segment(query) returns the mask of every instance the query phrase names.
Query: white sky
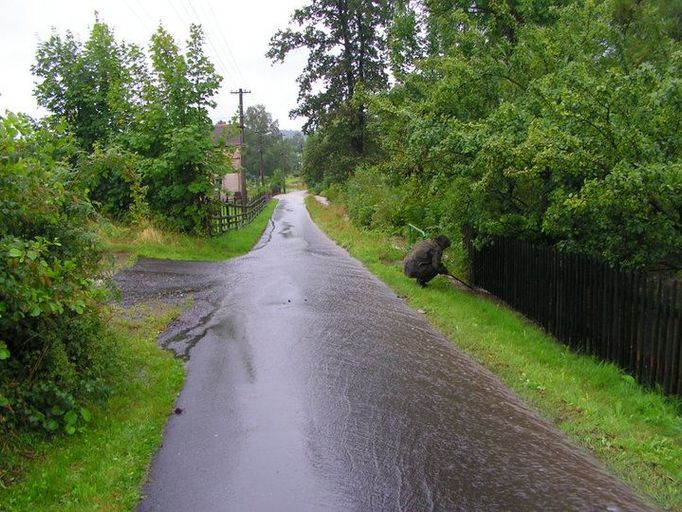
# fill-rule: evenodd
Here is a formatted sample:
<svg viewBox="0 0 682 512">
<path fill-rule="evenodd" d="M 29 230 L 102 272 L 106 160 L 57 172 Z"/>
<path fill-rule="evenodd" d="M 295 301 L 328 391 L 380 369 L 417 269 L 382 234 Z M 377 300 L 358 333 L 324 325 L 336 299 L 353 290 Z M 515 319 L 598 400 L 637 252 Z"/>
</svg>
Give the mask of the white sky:
<svg viewBox="0 0 682 512">
<path fill-rule="evenodd" d="M 35 80 L 30 71 L 38 43 L 49 38 L 52 28 L 62 35 L 69 29 L 82 41 L 86 40 L 94 20 L 94 12 L 114 30 L 116 39 L 146 47 L 160 20 L 182 48 L 188 38 L 190 22 L 201 23 L 207 38 L 205 50 L 223 78 L 221 89 L 216 98 L 218 104 L 212 115 L 213 120 L 229 120 L 238 108 L 238 95 L 229 92 L 241 88 L 253 92 L 244 96 L 245 109 L 250 105 L 263 104 L 284 129 L 301 129 L 304 119 L 289 119 L 288 112 L 295 107 L 298 89 L 295 80 L 305 65 L 305 52 L 290 54 L 284 64 L 272 64 L 265 56 L 270 38 L 278 30 L 286 27 L 295 8 L 305 4 L 304 0 L 44 0 L 0 0 L 0 112 L 7 110 L 38 116 L 46 114 L 37 105 L 32 93 Z"/>
</svg>

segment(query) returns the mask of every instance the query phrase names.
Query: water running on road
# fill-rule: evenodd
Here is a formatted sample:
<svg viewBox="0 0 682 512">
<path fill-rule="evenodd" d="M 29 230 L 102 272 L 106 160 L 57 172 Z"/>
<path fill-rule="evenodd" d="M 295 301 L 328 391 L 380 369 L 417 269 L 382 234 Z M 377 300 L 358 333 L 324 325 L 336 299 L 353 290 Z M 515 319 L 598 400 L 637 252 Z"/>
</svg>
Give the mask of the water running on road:
<svg viewBox="0 0 682 512">
<path fill-rule="evenodd" d="M 650 510 L 629 489 L 606 474 L 599 464 L 532 412 L 487 371 L 457 350 L 391 291 L 322 234 L 309 219 L 300 192 L 283 197 L 267 230 L 255 250 L 242 258 L 215 264 L 142 261 L 119 277 L 126 298 L 134 285 L 146 284 L 152 295 L 173 296 L 196 293 L 198 306 L 162 339 L 181 355 L 189 355 L 187 384 L 177 402 L 183 413 L 170 417 L 162 446 L 155 459 L 138 511 L 415 511 Z"/>
</svg>

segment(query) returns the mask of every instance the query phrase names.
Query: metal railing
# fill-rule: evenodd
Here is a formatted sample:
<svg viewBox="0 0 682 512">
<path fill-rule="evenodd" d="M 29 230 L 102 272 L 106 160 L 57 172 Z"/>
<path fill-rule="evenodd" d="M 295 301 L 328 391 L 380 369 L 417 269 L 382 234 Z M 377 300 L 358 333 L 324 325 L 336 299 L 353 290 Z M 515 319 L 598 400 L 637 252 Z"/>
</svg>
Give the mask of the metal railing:
<svg viewBox="0 0 682 512">
<path fill-rule="evenodd" d="M 412 247 L 416 241 L 417 233 L 421 239 L 426 239 L 427 233 L 423 230 L 412 224 L 408 223 L 406 229 L 406 238 L 408 245 L 408 247 Z"/>
</svg>

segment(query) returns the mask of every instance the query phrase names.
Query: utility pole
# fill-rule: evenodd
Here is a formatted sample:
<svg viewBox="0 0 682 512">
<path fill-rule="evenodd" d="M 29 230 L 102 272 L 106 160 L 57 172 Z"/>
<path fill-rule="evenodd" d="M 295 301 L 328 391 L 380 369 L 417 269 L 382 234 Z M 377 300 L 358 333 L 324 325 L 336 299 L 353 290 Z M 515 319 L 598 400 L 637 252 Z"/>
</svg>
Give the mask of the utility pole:
<svg viewBox="0 0 682 512">
<path fill-rule="evenodd" d="M 243 151 L 244 139 L 244 124 L 243 101 L 243 95 L 252 92 L 240 89 L 237 91 L 231 91 L 231 94 L 239 94 L 239 103 L 240 125 L 240 153 L 242 160 L 244 155 Z M 242 162 L 240 173 L 240 191 L 243 205 L 247 205 L 247 193 L 245 168 Z"/>
</svg>

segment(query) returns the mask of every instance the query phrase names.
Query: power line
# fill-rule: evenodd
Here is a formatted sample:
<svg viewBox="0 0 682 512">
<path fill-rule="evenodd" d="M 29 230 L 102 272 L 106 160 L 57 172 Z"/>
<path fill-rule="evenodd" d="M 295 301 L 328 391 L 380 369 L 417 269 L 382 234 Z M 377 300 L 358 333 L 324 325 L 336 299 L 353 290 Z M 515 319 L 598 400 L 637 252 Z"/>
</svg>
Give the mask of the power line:
<svg viewBox="0 0 682 512">
<path fill-rule="evenodd" d="M 149 30 L 149 27 L 148 22 L 144 21 L 137 11 L 132 7 L 128 0 L 124 0 L 124 2 L 127 8 L 135 17 L 139 22 L 142 27 L 146 30 Z"/>
<path fill-rule="evenodd" d="M 231 50 L 230 46 L 227 41 L 224 35 L 222 30 L 218 26 L 218 31 L 219 35 L 225 46 L 228 54 L 232 60 L 237 70 L 239 76 L 242 81 L 244 80 L 242 73 L 237 60 Z M 212 5 L 211 0 L 207 0 L 207 4 L 212 15 L 212 19 L 217 23 L 218 17 L 215 12 Z"/>
<path fill-rule="evenodd" d="M 223 78 L 230 81 L 232 86 L 236 83 L 234 80 L 233 73 L 230 72 L 213 45 L 208 33 L 204 32 L 204 36 L 216 55 L 217 62 L 215 63 L 219 69 L 220 72 L 223 76 Z M 192 19 L 193 17 L 183 2 L 179 0 L 180 5 L 185 13 L 185 18 L 181 15 L 173 0 L 168 0 L 172 8 L 181 24 L 185 24 L 186 18 Z M 196 22 L 201 25 L 201 20 L 197 17 L 195 11 Z"/>
<path fill-rule="evenodd" d="M 228 54 L 232 56 L 232 61 L 227 60 L 231 64 L 232 73 L 227 65 L 209 32 L 209 27 L 202 23 L 202 19 L 190 0 L 185 3 L 183 0 L 178 0 L 180 6 L 185 13 L 187 18 L 196 20 L 196 22 L 204 28 L 204 34 L 207 42 L 215 54 L 218 65 L 224 75 L 224 79 L 234 88 L 237 75 L 243 78 L 241 71 L 222 33 L 218 27 L 218 32 L 221 39 L 217 40 L 223 42 L 227 49 Z M 173 0 L 169 0 L 170 4 L 181 23 L 185 21 L 180 13 Z M 243 104 L 242 97 L 240 94 L 240 113 L 241 125 L 243 125 Z M 209 4 L 213 20 L 217 19 L 215 12 Z M 225 116 L 228 119 L 232 117 L 232 114 Z M 242 88 L 242 95 L 251 91 L 244 92 Z M 232 71 L 236 70 L 236 73 Z"/>
<path fill-rule="evenodd" d="M 145 16 L 150 22 L 153 27 L 155 25 L 153 16 L 151 16 L 145 7 L 143 2 L 139 2 L 139 6 L 141 10 Z"/>
<path fill-rule="evenodd" d="M 181 16 L 174 3 L 173 0 L 168 0 L 169 2 L 169 4 L 172 8 L 181 24 L 185 23 L 184 22 L 183 17 Z"/>
<path fill-rule="evenodd" d="M 224 37 L 216 20 L 215 12 L 213 10 L 212 14 L 208 14 L 208 19 L 214 22 L 210 29 L 211 33 L 215 34 L 216 31 L 219 37 L 216 40 L 218 46 L 227 63 L 235 73 L 235 75 L 239 80 L 243 82 L 241 71 L 232 58 L 232 60 L 228 57 L 231 53 L 228 44 L 226 47 Z M 206 14 L 206 11 L 201 11 L 205 14 Z M 209 30 L 208 25 L 206 30 Z"/>
<path fill-rule="evenodd" d="M 224 71 L 229 75 L 228 67 L 223 60 L 220 52 L 216 47 L 208 31 L 205 31 L 205 36 L 208 43 L 214 51 L 216 57 L 220 63 L 223 67 Z M 199 25 L 205 26 L 202 22 L 200 17 L 191 2 L 188 0 L 187 3 L 194 14 L 196 20 Z M 184 3 L 180 0 L 182 6 Z"/>
</svg>

